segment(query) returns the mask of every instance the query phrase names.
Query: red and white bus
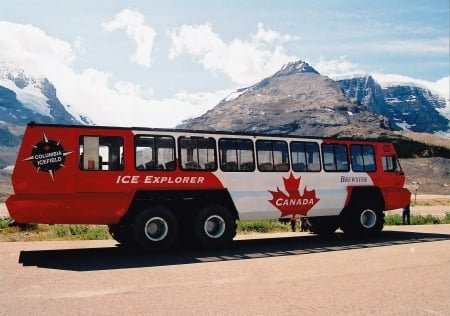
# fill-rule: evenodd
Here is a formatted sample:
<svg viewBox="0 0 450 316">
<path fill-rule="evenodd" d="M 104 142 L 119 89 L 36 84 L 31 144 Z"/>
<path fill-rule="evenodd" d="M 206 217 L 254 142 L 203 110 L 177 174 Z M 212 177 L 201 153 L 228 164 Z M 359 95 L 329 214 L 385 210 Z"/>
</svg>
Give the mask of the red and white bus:
<svg viewBox="0 0 450 316">
<path fill-rule="evenodd" d="M 19 223 L 103 224 L 109 225 L 112 236 L 122 244 L 136 244 L 146 250 L 158 250 L 170 248 L 182 238 L 194 238 L 203 246 L 219 246 L 229 243 L 236 234 L 236 221 L 252 219 L 277 219 L 294 215 L 307 218 L 313 232 L 321 234 L 330 234 L 340 227 L 348 235 L 375 235 L 383 229 L 385 211 L 404 207 L 410 203 L 410 192 L 404 188 L 405 177 L 398 162 L 394 146 L 388 142 L 264 135 L 167 129 L 67 126 L 30 123 L 25 132 L 12 177 L 14 192 L 5 202 L 11 217 Z"/>
</svg>

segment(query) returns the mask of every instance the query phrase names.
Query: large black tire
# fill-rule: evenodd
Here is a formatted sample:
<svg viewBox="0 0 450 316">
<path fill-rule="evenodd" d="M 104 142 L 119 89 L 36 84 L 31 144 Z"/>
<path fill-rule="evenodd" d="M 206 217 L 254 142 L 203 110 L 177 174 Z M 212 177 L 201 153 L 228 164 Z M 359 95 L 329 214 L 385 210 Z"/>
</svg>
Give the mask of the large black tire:
<svg viewBox="0 0 450 316">
<path fill-rule="evenodd" d="M 115 240 L 122 245 L 127 246 L 131 246 L 135 244 L 134 241 L 133 231 L 131 225 L 132 224 L 121 223 L 117 223 L 119 224 L 114 224 L 108 225 L 110 235 L 112 236 L 114 240 Z"/>
<path fill-rule="evenodd" d="M 384 224 L 384 213 L 380 209 L 372 207 L 359 205 L 361 206 L 350 207 L 345 211 L 341 227 L 345 234 L 352 236 L 362 236 L 369 237 L 377 235 L 382 231 Z"/>
<path fill-rule="evenodd" d="M 321 236 L 329 236 L 333 234 L 339 227 L 339 221 L 337 216 L 328 216 L 324 217 L 311 217 L 307 218 L 308 227 L 311 232 L 317 234 Z"/>
<path fill-rule="evenodd" d="M 225 246 L 231 243 L 236 234 L 236 219 L 230 211 L 225 206 L 218 204 L 208 205 L 200 211 L 195 220 L 194 227 L 194 235 L 202 247 L 212 248 Z"/>
<path fill-rule="evenodd" d="M 137 245 L 145 251 L 154 252 L 169 249 L 175 244 L 178 236 L 178 223 L 176 218 L 172 211 L 165 207 L 161 206 L 152 206 L 138 214 L 135 220 L 134 231 L 134 238 Z"/>
</svg>

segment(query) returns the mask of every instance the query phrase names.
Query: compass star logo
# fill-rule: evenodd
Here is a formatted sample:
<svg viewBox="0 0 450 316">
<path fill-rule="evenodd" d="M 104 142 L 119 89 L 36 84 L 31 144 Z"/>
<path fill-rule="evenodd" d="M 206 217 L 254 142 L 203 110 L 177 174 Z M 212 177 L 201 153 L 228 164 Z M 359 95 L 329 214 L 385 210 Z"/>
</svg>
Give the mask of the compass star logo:
<svg viewBox="0 0 450 316">
<path fill-rule="evenodd" d="M 295 214 L 306 216 L 308 211 L 320 200 L 316 196 L 315 190 L 306 190 L 306 185 L 302 195 L 299 190 L 300 185 L 301 177 L 295 178 L 292 172 L 288 178 L 283 178 L 285 189 L 288 194 L 286 194 L 277 187 L 277 191 L 273 191 L 269 190 L 273 197 L 269 202 L 282 212 L 281 217 L 288 215 Z"/>
<path fill-rule="evenodd" d="M 54 172 L 64 166 L 66 156 L 72 153 L 72 151 L 66 152 L 62 146 L 59 141 L 49 140 L 43 132 L 43 138 L 40 142 L 33 146 L 31 156 L 27 157 L 22 161 L 31 161 L 34 165 L 38 171 L 46 172 L 50 174 L 53 181 L 54 179 Z"/>
</svg>

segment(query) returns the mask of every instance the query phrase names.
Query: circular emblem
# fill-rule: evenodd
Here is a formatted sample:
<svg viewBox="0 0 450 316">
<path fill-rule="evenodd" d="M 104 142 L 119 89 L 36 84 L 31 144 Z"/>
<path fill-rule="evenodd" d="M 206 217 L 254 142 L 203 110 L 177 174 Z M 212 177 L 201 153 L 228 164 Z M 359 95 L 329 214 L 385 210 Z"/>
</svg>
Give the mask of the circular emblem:
<svg viewBox="0 0 450 316">
<path fill-rule="evenodd" d="M 52 179 L 54 180 L 54 172 L 64 166 L 66 156 L 73 152 L 66 152 L 62 146 L 59 141 L 49 140 L 44 133 L 43 135 L 43 139 L 32 147 L 31 155 L 23 161 L 31 161 L 38 171 L 50 173 Z"/>
<path fill-rule="evenodd" d="M 61 144 L 52 140 L 48 140 L 47 142 L 42 141 L 35 145 L 32 150 L 31 154 L 33 158 L 32 161 L 35 167 L 44 172 L 55 171 L 62 167 L 65 161 L 64 149 Z"/>
</svg>

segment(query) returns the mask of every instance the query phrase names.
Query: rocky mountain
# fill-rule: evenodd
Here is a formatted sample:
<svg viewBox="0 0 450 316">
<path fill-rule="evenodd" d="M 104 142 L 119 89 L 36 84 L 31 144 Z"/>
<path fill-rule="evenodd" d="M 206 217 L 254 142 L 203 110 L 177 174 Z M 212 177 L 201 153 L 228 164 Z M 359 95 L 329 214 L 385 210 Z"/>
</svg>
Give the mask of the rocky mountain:
<svg viewBox="0 0 450 316">
<path fill-rule="evenodd" d="M 238 90 L 223 100 L 215 107 L 200 117 L 188 120 L 179 125 L 180 128 L 197 129 L 239 131 L 262 133 L 277 133 L 308 136 L 329 136 L 333 135 L 352 136 L 368 136 L 392 129 L 388 120 L 381 115 L 371 113 L 365 106 L 351 101 L 344 93 L 340 84 L 327 77 L 321 75 L 312 67 L 302 60 L 285 65 L 279 72 L 250 87 Z"/>
<path fill-rule="evenodd" d="M 32 121 L 43 123 L 74 124 L 86 124 L 87 120 L 75 116 L 68 112 L 67 108 L 60 102 L 57 96 L 55 86 L 45 78 L 36 78 L 28 76 L 21 70 L 12 70 L 2 67 L 0 70 L 0 146 L 14 147 L 20 144 L 21 135 L 26 124 Z"/>
<path fill-rule="evenodd" d="M 439 112 L 446 107 L 446 100 L 427 89 L 413 84 L 396 84 L 383 87 L 370 75 L 365 75 L 345 79 L 337 80 L 344 90 L 347 97 L 354 100 L 363 105 L 370 111 L 376 114 L 382 115 L 388 118 L 393 128 L 397 130 L 409 130 L 415 132 L 419 132 L 434 133 L 439 132 L 445 134 L 450 132 L 449 126 L 450 120 Z"/>
</svg>

